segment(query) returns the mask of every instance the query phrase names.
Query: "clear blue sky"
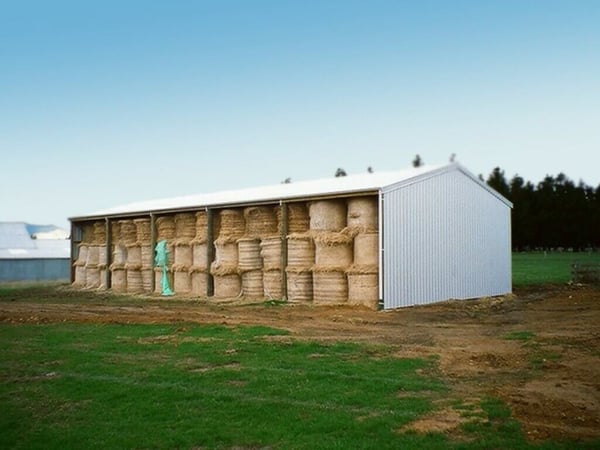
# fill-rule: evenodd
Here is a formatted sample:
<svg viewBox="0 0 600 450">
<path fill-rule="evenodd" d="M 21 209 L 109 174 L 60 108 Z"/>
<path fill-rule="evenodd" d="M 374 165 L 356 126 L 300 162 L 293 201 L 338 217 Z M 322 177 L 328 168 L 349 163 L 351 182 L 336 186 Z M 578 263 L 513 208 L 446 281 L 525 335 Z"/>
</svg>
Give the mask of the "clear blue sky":
<svg viewBox="0 0 600 450">
<path fill-rule="evenodd" d="M 276 183 L 288 177 L 298 180 L 332 176 L 338 166 L 350 173 L 405 168 L 418 153 L 426 163 L 444 164 L 452 152 L 471 172 L 487 175 L 498 165 L 511 177 L 517 173 L 533 183 L 558 172 L 596 187 L 600 182 L 600 1 L 505 0 L 497 1 L 281 1 L 31 1 L 0 1 L 0 146 L 2 174 L 0 181 L 0 219 L 67 225 L 66 218 L 133 201 Z"/>
</svg>

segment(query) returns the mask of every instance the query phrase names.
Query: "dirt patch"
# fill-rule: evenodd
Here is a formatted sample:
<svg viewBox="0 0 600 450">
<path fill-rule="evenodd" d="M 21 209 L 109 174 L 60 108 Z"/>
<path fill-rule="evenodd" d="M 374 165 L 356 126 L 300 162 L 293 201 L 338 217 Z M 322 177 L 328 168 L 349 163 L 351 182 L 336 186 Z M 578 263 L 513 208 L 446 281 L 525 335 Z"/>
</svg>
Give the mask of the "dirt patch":
<svg viewBox="0 0 600 450">
<path fill-rule="evenodd" d="M 315 306 L 298 303 L 277 306 L 233 300 L 216 303 L 194 300 L 166 300 L 155 297 L 128 297 L 89 293 L 63 288 L 48 297 L 7 298 L 0 302 L 0 321 L 11 323 L 88 322 L 95 323 L 193 323 L 235 325 L 262 325 L 288 330 L 291 335 L 271 339 L 303 339 L 330 342 L 343 340 L 390 345 L 398 357 L 439 357 L 439 366 L 451 389 L 449 396 L 458 399 L 491 396 L 500 398 L 510 406 L 513 416 L 522 423 L 525 432 L 531 440 L 556 439 L 600 439 L 600 290 L 596 288 L 566 286 L 516 291 L 516 295 L 470 301 L 456 301 L 384 312 L 337 306 Z M 412 429 L 447 432 L 461 422 L 460 413 L 446 406 L 421 421 L 411 424 Z M 150 338 L 147 343 L 170 343 L 176 337 L 163 336 Z"/>
</svg>

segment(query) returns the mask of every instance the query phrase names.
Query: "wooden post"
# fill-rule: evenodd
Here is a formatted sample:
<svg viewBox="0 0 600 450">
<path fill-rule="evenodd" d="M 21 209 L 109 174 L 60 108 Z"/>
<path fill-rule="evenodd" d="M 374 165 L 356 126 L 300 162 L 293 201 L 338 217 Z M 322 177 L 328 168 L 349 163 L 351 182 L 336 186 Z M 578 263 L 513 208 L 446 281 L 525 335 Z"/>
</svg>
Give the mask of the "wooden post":
<svg viewBox="0 0 600 450">
<path fill-rule="evenodd" d="M 110 219 L 107 216 L 105 219 L 106 241 L 106 257 L 105 262 L 106 266 L 105 281 L 105 288 L 110 290 L 112 281 L 111 278 L 111 272 L 110 267 L 112 260 L 112 228 Z"/>
<path fill-rule="evenodd" d="M 207 287 L 207 291 L 206 293 L 207 297 L 212 297 L 214 294 L 214 279 L 210 271 L 211 265 L 214 260 L 215 255 L 214 238 L 214 217 L 213 210 L 207 208 L 207 244 L 206 248 L 207 254 L 207 271 L 206 275 Z"/>
<path fill-rule="evenodd" d="M 280 234 L 281 246 L 280 264 L 281 268 L 281 285 L 282 299 L 287 301 L 287 275 L 286 271 L 288 256 L 288 244 L 287 240 L 288 228 L 288 211 L 286 203 L 280 202 L 281 214 Z"/>
<path fill-rule="evenodd" d="M 152 213 L 150 213 L 150 241 L 152 260 L 152 265 L 151 263 L 152 270 L 150 280 L 150 289 L 151 293 L 154 293 L 156 287 L 155 285 L 154 262 L 154 255 L 156 244 L 156 230 L 155 215 Z"/>
</svg>

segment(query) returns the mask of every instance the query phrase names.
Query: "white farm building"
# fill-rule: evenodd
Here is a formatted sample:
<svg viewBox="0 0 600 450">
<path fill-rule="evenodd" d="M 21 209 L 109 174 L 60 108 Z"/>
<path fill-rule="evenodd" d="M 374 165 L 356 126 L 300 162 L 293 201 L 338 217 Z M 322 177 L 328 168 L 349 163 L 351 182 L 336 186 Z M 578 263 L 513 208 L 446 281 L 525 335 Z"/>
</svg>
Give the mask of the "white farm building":
<svg viewBox="0 0 600 450">
<path fill-rule="evenodd" d="M 157 242 L 166 240 L 170 255 L 168 276 L 176 295 L 211 298 L 244 296 L 250 298 L 278 298 L 318 304 L 356 304 L 387 309 L 442 301 L 500 295 L 511 292 L 511 203 L 459 164 L 427 166 L 400 171 L 371 173 L 136 203 L 72 218 L 72 282 L 77 286 L 135 293 L 161 293 L 161 269 L 154 267 L 154 248 Z"/>
</svg>

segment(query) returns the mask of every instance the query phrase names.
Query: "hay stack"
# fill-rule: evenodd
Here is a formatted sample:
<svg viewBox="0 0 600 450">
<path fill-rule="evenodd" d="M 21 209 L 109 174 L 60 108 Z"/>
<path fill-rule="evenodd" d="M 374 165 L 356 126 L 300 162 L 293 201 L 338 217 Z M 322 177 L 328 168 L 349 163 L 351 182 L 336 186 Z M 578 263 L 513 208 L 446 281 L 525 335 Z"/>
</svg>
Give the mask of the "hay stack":
<svg viewBox="0 0 600 450">
<path fill-rule="evenodd" d="M 195 227 L 196 233 L 192 243 L 202 243 L 206 242 L 207 233 L 208 229 L 208 219 L 206 211 L 200 211 L 195 214 Z"/>
<path fill-rule="evenodd" d="M 120 237 L 119 241 L 127 245 L 135 245 L 137 241 L 137 230 L 135 224 L 132 220 L 120 220 Z"/>
<path fill-rule="evenodd" d="M 194 295 L 204 297 L 207 295 L 207 278 L 206 271 L 200 271 L 193 267 L 190 272 L 191 280 L 191 293 Z"/>
<path fill-rule="evenodd" d="M 119 242 L 120 236 L 120 225 L 119 221 L 111 221 L 110 225 L 111 239 L 112 243 L 114 244 L 118 242 Z"/>
<path fill-rule="evenodd" d="M 99 246 L 98 249 L 98 267 L 101 269 L 106 269 L 108 264 L 107 258 L 107 254 L 108 255 L 106 246 Z"/>
<path fill-rule="evenodd" d="M 348 299 L 348 284 L 346 274 L 342 271 L 316 266 L 313 269 L 314 297 L 315 304 L 338 304 L 347 303 Z"/>
<path fill-rule="evenodd" d="M 278 268 L 277 270 L 265 270 L 263 273 L 263 283 L 264 293 L 265 297 L 272 299 L 278 299 L 282 298 L 281 272 Z"/>
<path fill-rule="evenodd" d="M 238 240 L 238 267 L 241 272 L 260 270 L 262 267 L 262 260 L 260 254 L 260 239 L 252 237 L 245 237 Z"/>
<path fill-rule="evenodd" d="M 107 289 L 106 280 L 107 269 L 105 265 L 103 269 L 103 267 L 99 266 L 100 276 L 100 283 L 98 287 L 98 289 L 104 290 Z"/>
<path fill-rule="evenodd" d="M 127 276 L 126 271 L 124 267 L 120 267 L 118 268 L 116 267 L 112 269 L 111 280 L 111 288 L 116 292 L 125 292 L 127 289 Z"/>
<path fill-rule="evenodd" d="M 138 218 L 139 219 L 134 219 L 134 223 L 136 227 L 136 238 L 137 238 L 136 242 L 140 245 L 150 245 L 151 241 L 151 226 L 150 219 Z"/>
<path fill-rule="evenodd" d="M 223 298 L 238 297 L 241 293 L 241 279 L 237 272 L 237 268 L 233 267 L 221 267 L 219 270 L 213 271 L 214 279 L 214 296 L 218 298 Z"/>
<path fill-rule="evenodd" d="M 174 267 L 182 269 L 188 269 L 193 265 L 192 247 L 189 243 L 187 244 L 183 243 L 182 241 L 178 241 L 178 244 L 174 248 L 174 257 L 173 259 L 174 263 Z"/>
<path fill-rule="evenodd" d="M 378 228 L 378 200 L 376 196 L 368 196 L 364 197 L 359 197 L 348 199 L 347 224 L 348 227 L 364 231 L 376 231 Z"/>
<path fill-rule="evenodd" d="M 76 264 L 78 263 L 74 264 L 75 268 L 75 276 L 73 284 L 77 286 L 81 286 L 82 287 L 86 285 L 86 269 L 85 265 L 78 265 Z"/>
<path fill-rule="evenodd" d="M 94 225 L 94 234 L 93 243 L 97 245 L 102 245 L 106 243 L 106 223 L 103 221 L 95 221 L 93 227 Z"/>
<path fill-rule="evenodd" d="M 379 261 L 379 255 L 378 248 L 379 250 L 378 232 L 372 232 L 370 233 L 360 233 L 355 236 L 354 241 L 354 264 L 359 265 L 377 265 Z"/>
<path fill-rule="evenodd" d="M 231 239 L 227 238 L 226 239 L 220 238 L 215 241 L 215 260 L 213 263 L 214 266 L 230 266 L 237 267 L 238 263 L 238 247 L 235 241 L 231 241 Z"/>
<path fill-rule="evenodd" d="M 94 243 L 94 223 L 89 222 L 85 222 L 81 227 L 82 235 L 82 241 L 80 242 L 89 244 Z"/>
<path fill-rule="evenodd" d="M 186 268 L 175 268 L 173 273 L 174 285 L 174 292 L 178 294 L 187 294 L 191 292 L 191 276 L 189 270 Z"/>
<path fill-rule="evenodd" d="M 140 293 L 144 291 L 143 287 L 142 274 L 139 266 L 131 266 L 131 268 L 127 268 L 126 273 L 126 291 L 130 293 Z"/>
<path fill-rule="evenodd" d="M 246 236 L 251 237 L 261 237 L 275 233 L 277 230 L 277 219 L 274 208 L 267 206 L 258 206 L 256 207 L 249 207 L 244 209 L 244 215 L 246 227 Z"/>
<path fill-rule="evenodd" d="M 121 244 L 116 244 L 113 248 L 113 252 L 112 263 L 111 267 L 113 266 L 117 267 L 126 265 L 127 259 L 127 255 L 128 251 L 126 246 Z"/>
<path fill-rule="evenodd" d="M 269 271 L 279 269 L 281 268 L 281 251 L 282 245 L 280 236 L 273 236 L 262 239 L 260 243 L 260 255 L 263 261 L 263 267 L 265 271 Z"/>
<path fill-rule="evenodd" d="M 306 203 L 291 203 L 286 205 L 287 209 L 287 216 L 288 220 L 287 229 L 288 234 L 297 233 L 303 233 L 309 230 L 310 222 L 308 210 Z M 281 216 L 281 211 L 279 207 L 277 207 L 278 231 L 281 232 L 282 223 Z"/>
<path fill-rule="evenodd" d="M 224 209 L 219 212 L 220 223 L 219 238 L 226 239 L 228 238 L 234 241 L 242 237 L 245 231 L 245 223 L 243 215 L 243 211 L 236 209 Z"/>
<path fill-rule="evenodd" d="M 322 231 L 313 233 L 315 245 L 315 264 L 321 267 L 336 268 L 342 271 L 346 270 L 352 263 L 353 257 L 352 236 L 344 232 L 332 232 Z"/>
<path fill-rule="evenodd" d="M 92 289 L 99 288 L 101 283 L 100 276 L 100 269 L 97 265 L 95 266 L 90 266 L 86 267 L 86 274 L 85 287 Z"/>
<path fill-rule="evenodd" d="M 154 276 L 154 272 L 152 267 L 142 267 L 141 272 L 142 281 L 142 285 L 143 291 L 147 293 L 151 293 L 152 289 L 151 288 L 152 277 Z"/>
<path fill-rule="evenodd" d="M 142 255 L 141 246 L 137 244 L 131 244 L 126 246 L 126 265 L 132 265 L 139 266 L 141 269 L 142 263 Z"/>
<path fill-rule="evenodd" d="M 173 216 L 162 216 L 156 219 L 157 238 L 157 242 L 163 240 L 172 241 L 175 237 L 175 222 Z"/>
<path fill-rule="evenodd" d="M 192 267 L 198 270 L 202 270 L 205 272 L 208 267 L 207 254 L 207 244 L 205 240 L 203 243 L 196 242 L 192 247 Z"/>
<path fill-rule="evenodd" d="M 263 274 L 262 270 L 254 270 L 245 272 L 241 274 L 242 283 L 242 292 L 245 297 L 252 298 L 263 298 L 264 296 Z"/>
<path fill-rule="evenodd" d="M 309 203 L 310 230 L 329 231 L 340 231 L 346 227 L 346 220 L 347 210 L 345 201 L 339 200 L 321 200 Z"/>
<path fill-rule="evenodd" d="M 354 265 L 347 271 L 348 283 L 348 303 L 355 305 L 360 305 L 375 309 L 378 307 L 379 294 L 378 279 L 378 269 L 376 265 L 366 265 L 360 266 Z"/>
<path fill-rule="evenodd" d="M 313 298 L 313 277 L 310 269 L 304 269 L 289 267 L 286 269 L 287 279 L 287 283 L 288 301 L 311 301 Z"/>
<path fill-rule="evenodd" d="M 141 263 L 143 268 L 152 268 L 154 265 L 154 253 L 152 247 L 149 245 L 142 245 L 140 246 L 141 252 Z"/>
<path fill-rule="evenodd" d="M 287 236 L 288 244 L 288 267 L 292 267 L 305 269 L 309 269 L 314 264 L 315 258 L 315 248 L 313 240 L 310 234 L 306 233 L 295 233 Z"/>
<path fill-rule="evenodd" d="M 180 213 L 175 215 L 175 234 L 176 240 L 178 244 L 190 244 L 196 235 L 196 219 L 194 213 Z"/>
<path fill-rule="evenodd" d="M 97 267 L 100 261 L 99 258 L 99 253 L 100 247 L 96 245 L 91 245 L 88 247 L 86 261 L 86 266 L 91 267 Z"/>
<path fill-rule="evenodd" d="M 80 243 L 78 246 L 78 256 L 74 264 L 76 266 L 85 266 L 87 262 L 88 254 L 88 250 L 89 246 L 88 245 L 84 243 Z"/>
</svg>

